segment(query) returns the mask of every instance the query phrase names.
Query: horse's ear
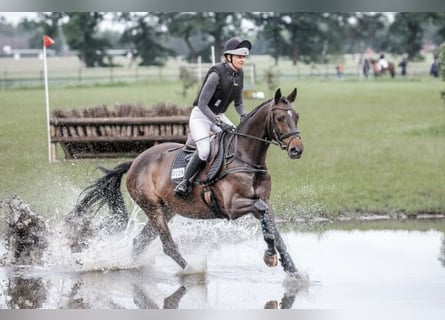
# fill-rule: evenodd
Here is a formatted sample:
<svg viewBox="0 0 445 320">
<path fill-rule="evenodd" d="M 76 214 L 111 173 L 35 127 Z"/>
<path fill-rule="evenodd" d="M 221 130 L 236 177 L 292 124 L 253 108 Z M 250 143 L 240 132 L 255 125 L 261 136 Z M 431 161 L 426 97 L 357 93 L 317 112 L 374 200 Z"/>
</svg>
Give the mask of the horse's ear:
<svg viewBox="0 0 445 320">
<path fill-rule="evenodd" d="M 289 102 L 290 101 L 292 104 L 295 100 L 297 95 L 297 89 L 295 88 L 288 96 L 287 98 Z"/>
<path fill-rule="evenodd" d="M 278 103 L 282 95 L 281 92 L 280 88 L 278 88 L 275 93 L 274 100 L 275 104 L 279 104 Z"/>
</svg>

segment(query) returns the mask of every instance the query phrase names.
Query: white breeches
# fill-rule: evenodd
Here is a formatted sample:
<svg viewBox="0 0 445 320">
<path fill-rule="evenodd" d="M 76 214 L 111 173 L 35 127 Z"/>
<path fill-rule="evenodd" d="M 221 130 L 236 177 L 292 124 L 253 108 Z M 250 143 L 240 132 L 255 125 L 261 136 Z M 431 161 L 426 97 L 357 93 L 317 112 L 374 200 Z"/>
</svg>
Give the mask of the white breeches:
<svg viewBox="0 0 445 320">
<path fill-rule="evenodd" d="M 382 59 L 383 60 L 379 60 L 379 65 L 381 69 L 387 69 L 388 67 L 388 63 L 387 61 Z"/>
<path fill-rule="evenodd" d="M 192 138 L 195 142 L 197 147 L 199 158 L 204 161 L 207 161 L 210 154 L 210 132 L 216 133 L 221 131 L 221 128 L 219 127 L 207 118 L 198 107 L 195 106 L 192 110 L 189 121 L 190 132 Z M 228 124 L 233 125 L 233 123 L 223 114 L 219 114 L 218 117 L 224 122 Z"/>
</svg>

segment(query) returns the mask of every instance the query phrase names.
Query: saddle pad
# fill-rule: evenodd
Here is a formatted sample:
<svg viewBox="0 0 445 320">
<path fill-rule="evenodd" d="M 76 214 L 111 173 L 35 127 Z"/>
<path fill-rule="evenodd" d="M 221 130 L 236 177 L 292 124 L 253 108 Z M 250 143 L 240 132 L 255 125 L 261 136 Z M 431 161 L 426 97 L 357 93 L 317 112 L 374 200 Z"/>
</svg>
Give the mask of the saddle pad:
<svg viewBox="0 0 445 320">
<path fill-rule="evenodd" d="M 170 172 L 171 180 L 175 183 L 177 184 L 181 182 L 184 176 L 185 170 L 185 169 L 190 158 L 193 154 L 194 153 L 187 152 L 183 150 L 185 149 L 181 149 L 177 154 L 172 164 Z"/>
<path fill-rule="evenodd" d="M 224 163 L 224 156 L 225 152 L 224 147 L 224 136 L 225 135 L 221 134 L 216 142 L 219 143 L 219 147 L 217 149 L 216 154 L 213 159 L 209 160 L 211 161 L 210 168 L 206 167 L 202 170 L 202 175 L 197 174 L 198 176 L 195 180 L 195 182 L 203 181 L 207 184 L 211 184 L 217 177 Z M 170 172 L 170 176 L 173 183 L 179 184 L 182 180 L 184 176 L 186 167 L 193 153 L 187 149 L 183 148 L 177 154 L 172 164 Z M 216 146 L 212 144 L 212 149 Z M 199 180 L 199 176 L 202 176 Z"/>
</svg>

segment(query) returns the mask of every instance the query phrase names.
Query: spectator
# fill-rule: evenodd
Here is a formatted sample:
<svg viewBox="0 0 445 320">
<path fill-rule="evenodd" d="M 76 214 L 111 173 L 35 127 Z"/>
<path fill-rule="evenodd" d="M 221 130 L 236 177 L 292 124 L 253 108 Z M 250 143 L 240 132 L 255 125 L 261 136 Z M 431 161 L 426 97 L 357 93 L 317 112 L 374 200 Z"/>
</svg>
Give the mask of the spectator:
<svg viewBox="0 0 445 320">
<path fill-rule="evenodd" d="M 434 58 L 434 60 L 431 66 L 430 73 L 433 77 L 437 78 L 439 75 L 439 62 L 437 58 Z"/>
<path fill-rule="evenodd" d="M 407 63 L 407 59 L 405 56 L 399 64 L 400 69 L 401 67 L 401 74 L 402 76 L 406 76 Z"/>
<path fill-rule="evenodd" d="M 336 67 L 336 70 L 338 79 L 341 79 L 339 80 L 343 79 L 343 74 L 344 74 L 343 70 L 343 66 L 342 63 L 339 62 Z"/>
<path fill-rule="evenodd" d="M 367 79 L 368 77 L 370 66 L 369 61 L 368 59 L 364 59 L 363 68 L 363 74 Z"/>
</svg>

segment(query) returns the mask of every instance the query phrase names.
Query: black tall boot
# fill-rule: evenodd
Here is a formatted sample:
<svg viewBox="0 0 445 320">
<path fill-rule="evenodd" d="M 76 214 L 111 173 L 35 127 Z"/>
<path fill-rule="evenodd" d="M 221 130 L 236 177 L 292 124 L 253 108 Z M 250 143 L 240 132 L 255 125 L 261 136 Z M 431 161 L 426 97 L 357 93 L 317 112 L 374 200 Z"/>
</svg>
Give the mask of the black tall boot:
<svg viewBox="0 0 445 320">
<path fill-rule="evenodd" d="M 176 195 L 181 197 L 186 198 L 190 196 L 192 190 L 192 186 L 194 178 L 198 173 L 202 169 L 206 163 L 206 161 L 201 160 L 198 155 L 198 151 L 195 151 L 188 164 L 185 170 L 183 181 L 178 184 L 174 190 Z"/>
</svg>

